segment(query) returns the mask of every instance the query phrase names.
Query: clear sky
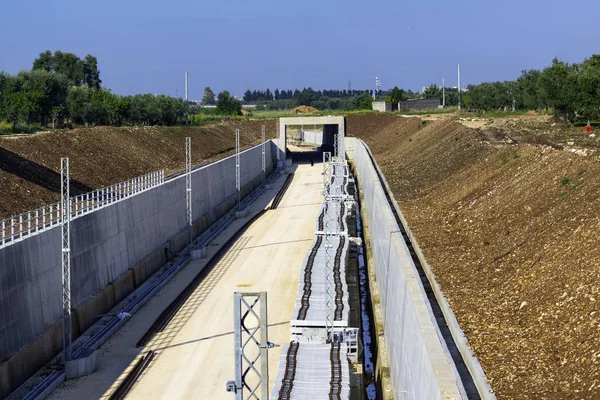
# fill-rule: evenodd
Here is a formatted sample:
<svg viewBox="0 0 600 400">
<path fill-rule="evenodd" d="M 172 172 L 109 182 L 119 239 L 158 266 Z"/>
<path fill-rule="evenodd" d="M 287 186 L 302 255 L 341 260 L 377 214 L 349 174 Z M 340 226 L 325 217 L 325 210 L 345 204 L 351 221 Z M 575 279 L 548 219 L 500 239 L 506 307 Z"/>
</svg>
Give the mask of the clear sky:
<svg viewBox="0 0 600 400">
<path fill-rule="evenodd" d="M 600 30 L 596 21 L 600 11 L 600 0 L 498 0 L 331 1 L 327 0 L 98 0 L 3 0 L 0 28 L 0 69 L 10 73 L 29 68 L 39 53 L 48 49 L 75 53 L 83 58 L 89 52 L 97 57 L 104 86 L 119 94 L 156 93 L 184 96 L 184 71 L 190 72 L 190 99 L 201 99 L 204 86 L 211 86 L 215 92 L 226 90 L 239 97 L 246 89 L 300 88 L 305 87 L 347 89 L 349 78 L 354 89 L 374 88 L 375 76 L 380 76 L 383 90 L 396 86 L 416 90 L 430 83 L 441 83 L 444 76 L 448 86 L 456 86 L 456 64 L 461 63 L 463 85 L 485 81 L 515 79 L 522 69 L 543 68 L 555 57 L 571 62 L 578 62 L 594 53 L 600 53 Z"/>
</svg>

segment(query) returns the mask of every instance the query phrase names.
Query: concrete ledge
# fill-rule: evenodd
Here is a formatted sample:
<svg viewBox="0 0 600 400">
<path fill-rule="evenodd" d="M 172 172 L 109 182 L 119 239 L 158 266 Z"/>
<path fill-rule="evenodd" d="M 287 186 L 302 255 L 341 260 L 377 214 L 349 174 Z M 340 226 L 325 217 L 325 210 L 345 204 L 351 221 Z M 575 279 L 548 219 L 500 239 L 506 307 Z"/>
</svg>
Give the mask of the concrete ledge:
<svg viewBox="0 0 600 400">
<path fill-rule="evenodd" d="M 206 247 L 202 247 L 202 248 L 194 250 L 191 251 L 191 259 L 193 260 L 202 259 L 206 257 Z"/>
<path fill-rule="evenodd" d="M 96 370 L 98 363 L 97 357 L 97 353 L 95 349 L 86 348 L 82 348 L 81 351 L 82 353 L 82 357 L 72 360 L 66 361 L 65 365 L 65 369 L 66 379 L 73 379 L 88 375 L 92 373 Z"/>
<path fill-rule="evenodd" d="M 246 207 L 240 210 L 236 210 L 235 213 L 235 218 L 238 219 L 246 217 L 248 213 L 248 207 Z"/>
</svg>

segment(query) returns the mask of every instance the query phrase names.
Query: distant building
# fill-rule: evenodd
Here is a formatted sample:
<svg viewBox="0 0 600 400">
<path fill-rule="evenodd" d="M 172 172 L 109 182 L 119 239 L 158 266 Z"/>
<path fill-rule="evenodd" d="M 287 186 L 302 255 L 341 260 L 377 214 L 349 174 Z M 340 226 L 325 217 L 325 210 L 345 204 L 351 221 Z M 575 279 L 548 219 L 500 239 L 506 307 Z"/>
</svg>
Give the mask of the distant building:
<svg viewBox="0 0 600 400">
<path fill-rule="evenodd" d="M 398 110 L 398 105 L 397 103 L 393 103 L 389 101 L 373 101 L 372 104 L 372 108 L 374 111 L 385 112 L 389 112 L 393 111 Z"/>
<path fill-rule="evenodd" d="M 399 105 L 400 111 L 415 110 L 437 109 L 440 105 L 440 98 L 431 98 L 429 99 L 412 99 L 400 102 Z"/>
</svg>

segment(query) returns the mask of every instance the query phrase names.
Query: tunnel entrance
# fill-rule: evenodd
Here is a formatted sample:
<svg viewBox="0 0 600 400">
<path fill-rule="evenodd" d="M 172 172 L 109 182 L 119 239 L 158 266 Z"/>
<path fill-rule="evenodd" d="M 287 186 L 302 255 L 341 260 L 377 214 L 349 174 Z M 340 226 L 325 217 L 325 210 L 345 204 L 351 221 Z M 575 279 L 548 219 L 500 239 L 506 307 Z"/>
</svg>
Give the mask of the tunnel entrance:
<svg viewBox="0 0 600 400">
<path fill-rule="evenodd" d="M 280 125 L 279 136 L 277 140 L 278 152 L 278 162 L 285 163 L 288 159 L 292 158 L 293 162 L 300 161 L 310 162 L 311 158 L 315 162 L 322 162 L 322 152 L 330 152 L 333 154 L 335 148 L 334 144 L 343 140 L 345 133 L 345 117 L 325 116 L 327 117 L 300 117 L 282 118 L 278 121 Z"/>
<path fill-rule="evenodd" d="M 339 131 L 339 126 L 334 124 L 326 124 L 320 125 L 314 124 L 312 125 L 286 125 L 286 159 L 291 159 L 293 163 L 297 164 L 312 163 L 317 163 L 322 161 L 322 152 L 334 152 L 334 144 Z"/>
</svg>

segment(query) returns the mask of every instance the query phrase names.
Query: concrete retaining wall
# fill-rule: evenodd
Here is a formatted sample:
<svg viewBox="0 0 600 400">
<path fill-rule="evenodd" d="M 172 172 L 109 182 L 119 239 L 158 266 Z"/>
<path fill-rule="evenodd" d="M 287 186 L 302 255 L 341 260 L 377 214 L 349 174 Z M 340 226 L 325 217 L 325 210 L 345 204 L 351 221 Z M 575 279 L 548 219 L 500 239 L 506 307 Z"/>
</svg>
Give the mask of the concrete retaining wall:
<svg viewBox="0 0 600 400">
<path fill-rule="evenodd" d="M 321 131 L 309 131 L 305 130 L 304 133 L 304 142 L 307 143 L 314 144 L 318 146 L 322 145 L 323 143 L 323 132 Z"/>
<path fill-rule="evenodd" d="M 72 255 L 71 280 L 73 319 L 73 336 L 77 337 L 96 321 L 95 316 L 107 312 L 168 261 L 168 255 L 183 249 L 188 241 L 189 235 L 186 223 L 185 176 L 181 176 L 162 185 L 71 221 L 71 245 Z M 0 399 L 6 396 L 60 351 L 62 347 L 61 331 L 62 299 L 61 268 L 61 230 L 57 227 L 0 250 L 0 361 Z M 231 156 L 197 170 L 192 173 L 194 234 L 198 235 L 236 205 L 235 157 Z M 241 173 L 242 197 L 248 194 L 262 182 L 262 148 L 258 146 L 241 153 Z M 272 171 L 272 149 L 277 147 L 272 143 L 266 145 L 267 177 Z"/>
<path fill-rule="evenodd" d="M 380 308 L 374 312 L 381 315 L 393 394 L 395 398 L 457 399 L 463 396 L 459 379 L 448 352 L 440 339 L 441 335 L 437 327 L 418 274 L 378 178 L 375 169 L 363 144 L 355 138 L 346 138 L 346 145 L 349 157 L 354 163 L 362 198 L 361 205 L 366 215 L 365 225 L 368 230 L 368 238 L 374 263 L 371 267 L 375 269 L 376 283 L 372 288 L 378 295 Z"/>
</svg>

